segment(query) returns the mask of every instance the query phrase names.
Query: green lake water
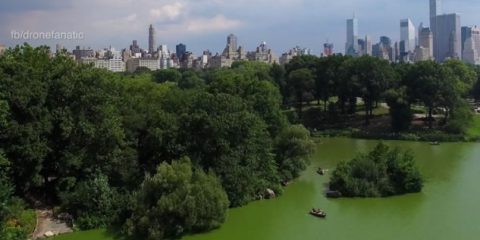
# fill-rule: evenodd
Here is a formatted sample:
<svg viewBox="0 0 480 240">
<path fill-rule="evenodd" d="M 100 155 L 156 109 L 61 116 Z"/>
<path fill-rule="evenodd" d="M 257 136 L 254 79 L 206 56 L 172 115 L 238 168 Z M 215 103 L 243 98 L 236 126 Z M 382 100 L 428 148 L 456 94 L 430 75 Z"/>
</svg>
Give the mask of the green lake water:
<svg viewBox="0 0 480 240">
<path fill-rule="evenodd" d="M 310 167 L 296 180 L 288 186 L 282 196 L 273 200 L 254 202 L 245 207 L 230 210 L 226 223 L 219 229 L 208 233 L 188 236 L 182 240 L 324 240 L 411 240 L 473 240 L 480 239 L 480 144 L 472 143 L 446 143 L 432 147 L 429 143 L 393 141 L 387 141 L 386 144 L 412 150 L 415 156 L 417 164 L 425 179 L 425 184 L 422 193 L 382 199 L 347 199 L 333 200 L 324 198 L 324 190 L 329 176 L 320 176 L 314 171 L 320 166 L 324 168 L 333 169 L 339 161 L 352 159 L 357 153 L 371 150 L 379 142 L 343 138 L 321 139 L 317 151 L 312 158 Z M 60 240 L 113 240 L 103 229 L 88 232 L 80 232 L 56 238 Z M 308 212 L 312 207 L 324 209 L 328 215 L 326 219 L 320 219 L 309 215 Z"/>
<path fill-rule="evenodd" d="M 439 146 L 432 146 L 428 143 L 393 141 L 385 142 L 389 145 L 409 149 L 414 153 L 418 165 L 425 179 L 425 185 L 422 193 L 382 199 L 350 199 L 332 200 L 324 198 L 324 190 L 329 176 L 320 176 L 314 171 L 318 167 L 333 169 L 339 161 L 352 159 L 359 151 L 370 151 L 378 141 L 371 141 L 340 138 L 338 139 L 324 139 L 319 143 L 317 152 L 311 161 L 311 166 L 302 176 L 287 187 L 285 193 L 279 198 L 274 200 L 255 202 L 245 207 L 229 211 L 228 219 L 220 229 L 208 233 L 184 237 L 184 240 L 293 240 L 297 239 L 308 240 L 326 239 L 339 240 L 411 239 L 460 240 L 480 239 L 480 144 L 470 143 L 446 143 Z M 320 208 L 326 211 L 328 215 L 326 219 L 319 219 L 306 214 L 313 207 Z"/>
</svg>

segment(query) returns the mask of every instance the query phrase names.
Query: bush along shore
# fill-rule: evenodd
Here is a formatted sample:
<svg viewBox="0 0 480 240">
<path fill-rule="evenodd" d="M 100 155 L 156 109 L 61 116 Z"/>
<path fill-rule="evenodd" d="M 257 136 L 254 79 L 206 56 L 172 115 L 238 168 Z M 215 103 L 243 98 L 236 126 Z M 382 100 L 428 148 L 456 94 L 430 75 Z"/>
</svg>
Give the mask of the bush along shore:
<svg viewBox="0 0 480 240">
<path fill-rule="evenodd" d="M 423 179 L 415 164 L 414 159 L 412 154 L 396 149 L 392 149 L 381 143 L 376 146 L 374 150 L 366 154 L 360 154 L 350 161 L 341 162 L 332 173 L 329 184 L 330 190 L 338 193 L 338 196 L 349 197 L 385 197 L 420 192 L 423 186 Z"/>
</svg>

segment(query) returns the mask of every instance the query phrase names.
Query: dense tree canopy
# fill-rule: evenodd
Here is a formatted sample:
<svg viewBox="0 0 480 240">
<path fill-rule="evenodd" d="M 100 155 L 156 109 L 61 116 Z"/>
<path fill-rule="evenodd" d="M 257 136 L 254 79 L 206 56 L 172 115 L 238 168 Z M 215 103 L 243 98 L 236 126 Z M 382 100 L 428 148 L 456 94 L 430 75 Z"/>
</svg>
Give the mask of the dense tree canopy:
<svg viewBox="0 0 480 240">
<path fill-rule="evenodd" d="M 108 226 L 113 223 L 123 225 L 130 234 L 152 239 L 177 237 L 188 232 L 205 230 L 217 227 L 224 221 L 226 208 L 239 206 L 260 198 L 268 188 L 281 193 L 280 182 L 298 175 L 305 167 L 306 159 L 311 152 L 311 143 L 307 130 L 300 126 L 291 127 L 282 109 L 282 96 L 277 80 L 272 77 L 272 67 L 265 64 L 244 62 L 236 63 L 233 68 L 205 71 L 179 71 L 174 69 L 130 74 L 116 74 L 87 65 L 78 65 L 64 53 L 51 58 L 47 47 L 34 48 L 24 45 L 8 50 L 0 58 L 0 149 L 1 155 L 0 200 L 13 207 L 0 211 L 23 210 L 24 204 L 14 204 L 15 195 L 59 207 L 73 216 L 75 224 L 82 229 Z M 0 226 L 4 227 L 5 219 L 1 219 Z"/>
</svg>

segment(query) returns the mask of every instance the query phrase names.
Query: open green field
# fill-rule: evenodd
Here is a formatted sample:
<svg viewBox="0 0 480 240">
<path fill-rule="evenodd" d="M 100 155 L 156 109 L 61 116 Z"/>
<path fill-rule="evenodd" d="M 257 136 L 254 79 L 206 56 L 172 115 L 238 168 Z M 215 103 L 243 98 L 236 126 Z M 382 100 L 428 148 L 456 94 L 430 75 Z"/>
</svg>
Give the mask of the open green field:
<svg viewBox="0 0 480 240">
<path fill-rule="evenodd" d="M 63 235 L 53 238 L 55 240 L 114 240 L 115 238 L 105 229 L 98 229 L 94 230 L 86 231 L 72 233 L 70 234 Z"/>
</svg>

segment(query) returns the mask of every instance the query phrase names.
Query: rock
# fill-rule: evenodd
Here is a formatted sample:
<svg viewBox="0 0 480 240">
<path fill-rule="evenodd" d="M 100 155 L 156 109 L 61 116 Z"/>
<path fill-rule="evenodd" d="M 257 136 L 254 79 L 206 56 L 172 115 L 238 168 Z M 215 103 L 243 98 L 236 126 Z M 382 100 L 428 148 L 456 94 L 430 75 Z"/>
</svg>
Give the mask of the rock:
<svg viewBox="0 0 480 240">
<path fill-rule="evenodd" d="M 276 197 L 276 196 L 275 192 L 271 189 L 266 189 L 266 190 L 265 194 L 267 199 L 271 199 Z"/>
<path fill-rule="evenodd" d="M 44 236 L 47 237 L 52 237 L 56 235 L 51 231 L 48 231 L 44 233 Z"/>
<path fill-rule="evenodd" d="M 338 191 L 327 191 L 326 193 L 326 197 L 329 198 L 340 198 L 342 197 L 342 193 Z"/>
</svg>

